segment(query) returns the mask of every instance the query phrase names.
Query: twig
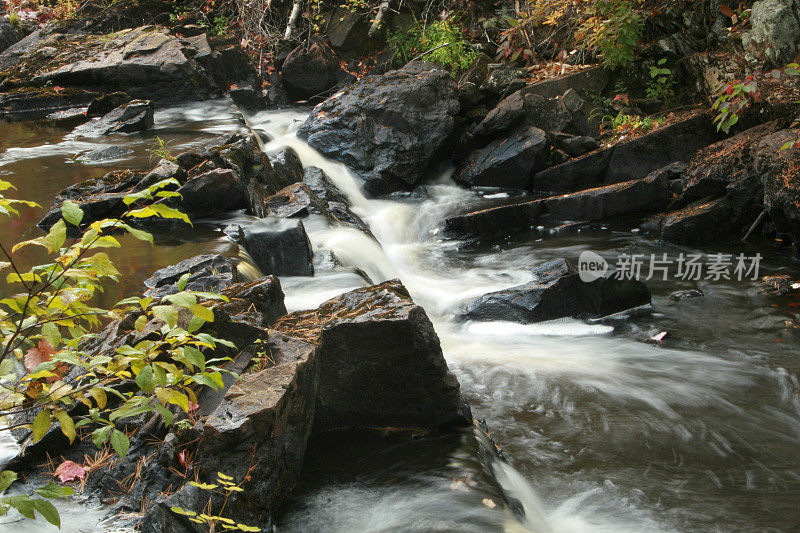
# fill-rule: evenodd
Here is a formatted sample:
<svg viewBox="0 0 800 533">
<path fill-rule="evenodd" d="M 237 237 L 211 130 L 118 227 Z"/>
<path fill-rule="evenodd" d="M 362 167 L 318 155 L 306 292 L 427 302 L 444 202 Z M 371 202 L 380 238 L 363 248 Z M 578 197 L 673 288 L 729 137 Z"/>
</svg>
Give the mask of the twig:
<svg viewBox="0 0 800 533">
<path fill-rule="evenodd" d="M 411 59 L 409 62 L 417 61 L 418 60 L 426 55 L 451 44 L 450 42 L 446 42 L 433 48 L 426 51 Z"/>
<path fill-rule="evenodd" d="M 747 232 L 744 236 L 741 241 L 744 242 L 746 241 L 762 222 L 767 212 L 765 208 L 758 216 Z"/>
</svg>

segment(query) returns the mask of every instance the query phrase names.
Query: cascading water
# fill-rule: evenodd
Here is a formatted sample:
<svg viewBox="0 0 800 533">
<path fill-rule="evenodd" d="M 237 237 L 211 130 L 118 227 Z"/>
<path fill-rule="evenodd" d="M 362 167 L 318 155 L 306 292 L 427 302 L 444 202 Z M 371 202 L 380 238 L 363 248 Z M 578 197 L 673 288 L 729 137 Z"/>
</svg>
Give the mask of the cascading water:
<svg viewBox="0 0 800 533">
<path fill-rule="evenodd" d="M 703 298 L 676 303 L 666 297 L 673 289 L 697 288 L 692 283 L 651 281 L 655 313 L 620 325 L 564 320 L 535 324 L 461 322 L 457 317 L 459 308 L 473 297 L 531 280 L 530 266 L 555 257 L 576 258 L 581 251 L 592 249 L 610 259 L 620 251 L 675 254 L 686 250 L 662 247 L 624 228 L 582 230 L 569 235 L 534 234 L 517 244 L 466 252 L 436 234 L 441 221 L 451 213 L 498 200 L 453 186 L 445 169 L 418 194 L 375 200 L 365 198 L 347 167 L 326 159 L 293 134 L 308 114 L 295 110 L 259 113 L 249 124 L 273 137 L 266 150 L 290 145 L 305 164 L 321 167 L 350 201 L 353 210 L 366 221 L 378 242 L 359 231 L 310 222 L 306 225 L 316 253 L 330 249 L 343 264 L 360 269 L 374 282 L 399 277 L 433 320 L 446 357 L 477 417 L 484 419 L 511 463 L 480 459 L 482 450 L 465 450 L 465 442 L 413 442 L 406 448 L 351 441 L 341 444 L 337 457 L 354 456 L 346 465 L 330 464 L 330 441 L 318 443 L 319 456 L 308 464 L 311 479 L 328 468 L 337 471 L 300 491 L 297 502 L 279 519 L 280 531 L 533 531 L 537 533 L 675 531 L 791 531 L 800 521 L 795 497 L 800 491 L 800 408 L 796 343 L 784 335 L 784 322 L 796 315 L 791 298 L 768 299 L 758 294 L 756 284 L 722 280 L 702 284 Z M 87 166 L 70 161 L 74 152 L 103 146 L 64 138 L 63 132 L 13 126 L 15 147 L 0 152 L 0 172 L 16 181 L 20 196 L 48 204 L 58 189 L 123 166 L 121 162 Z M 151 271 L 196 254 L 228 250 L 231 245 L 216 228 L 228 219 L 156 248 L 126 241 L 113 259 L 123 271 L 121 291 L 131 295 Z M 158 111 L 154 133 L 180 151 L 200 146 L 213 135 L 237 129 L 237 119 L 224 101 Z M 367 283 L 356 270 L 320 269 L 314 278 L 282 278 L 288 309 L 311 309 L 326 299 Z M 63 521 L 75 530 L 106 531 L 108 526 L 94 524 L 105 510 L 73 506 Z M 147 167 L 152 141 L 141 135 L 108 140 L 135 150 L 123 165 Z M 764 274 L 779 271 L 798 275 L 785 259 L 762 249 Z M 3 532 L 49 531 L 47 525 L 31 521 L 2 525 Z M 18 239 L 36 219 L 32 216 L 17 227 L 0 228 L 4 239 Z M 671 332 L 663 347 L 648 339 L 662 330 Z"/>
</svg>

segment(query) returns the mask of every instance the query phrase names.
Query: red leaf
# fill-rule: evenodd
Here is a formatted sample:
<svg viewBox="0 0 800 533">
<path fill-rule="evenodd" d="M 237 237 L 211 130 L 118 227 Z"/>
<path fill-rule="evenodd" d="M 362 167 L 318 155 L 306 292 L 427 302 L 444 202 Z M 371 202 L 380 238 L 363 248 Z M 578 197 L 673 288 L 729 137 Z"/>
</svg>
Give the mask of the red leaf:
<svg viewBox="0 0 800 533">
<path fill-rule="evenodd" d="M 726 93 L 729 95 L 731 95 L 734 89 L 733 85 L 728 85 L 726 89 Z"/>
<path fill-rule="evenodd" d="M 732 19 L 735 15 L 734 11 L 731 8 L 726 5 L 720 5 L 719 10 L 726 16 Z"/>
<path fill-rule="evenodd" d="M 179 453 L 178 457 L 178 461 L 181 466 L 185 469 L 186 467 L 185 454 L 185 450 L 183 450 Z"/>
<path fill-rule="evenodd" d="M 32 348 L 27 351 L 24 357 L 23 363 L 26 369 L 31 372 L 40 364 L 51 360 L 52 355 L 56 353 L 54 348 L 47 340 L 40 340 L 37 348 Z"/>
<path fill-rule="evenodd" d="M 84 479 L 87 473 L 84 467 L 69 460 L 67 460 L 60 464 L 56 469 L 54 475 L 58 477 L 61 482 L 68 482 L 77 479 L 81 480 Z"/>
<path fill-rule="evenodd" d="M 199 404 L 197 403 L 189 401 L 189 407 L 188 411 L 191 412 L 199 408 Z"/>
</svg>

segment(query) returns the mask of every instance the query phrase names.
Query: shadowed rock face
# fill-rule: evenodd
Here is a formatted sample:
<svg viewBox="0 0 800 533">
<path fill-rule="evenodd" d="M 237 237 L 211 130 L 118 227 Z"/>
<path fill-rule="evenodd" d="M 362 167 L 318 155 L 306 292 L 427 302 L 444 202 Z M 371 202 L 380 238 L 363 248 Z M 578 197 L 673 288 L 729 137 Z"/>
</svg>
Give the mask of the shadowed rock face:
<svg viewBox="0 0 800 533">
<path fill-rule="evenodd" d="M 421 180 L 434 155 L 443 147 L 455 124 L 454 118 L 460 108 L 450 73 L 431 64 L 416 62 L 380 76 L 368 76 L 318 105 L 297 133 L 313 147 L 327 156 L 347 164 L 363 179 L 366 192 L 374 196 L 401 190 L 409 190 Z"/>
<path fill-rule="evenodd" d="M 397 280 L 352 291 L 324 303 L 316 311 L 291 313 L 281 322 L 288 325 L 283 331 L 290 335 L 301 326 L 310 327 L 319 344 L 321 371 L 315 425 L 316 430 L 373 427 L 434 427 L 469 424 L 471 419 L 470 411 L 460 394 L 460 387 L 456 378 L 448 371 L 437 336 L 424 310 L 413 302 L 404 286 Z"/>
</svg>

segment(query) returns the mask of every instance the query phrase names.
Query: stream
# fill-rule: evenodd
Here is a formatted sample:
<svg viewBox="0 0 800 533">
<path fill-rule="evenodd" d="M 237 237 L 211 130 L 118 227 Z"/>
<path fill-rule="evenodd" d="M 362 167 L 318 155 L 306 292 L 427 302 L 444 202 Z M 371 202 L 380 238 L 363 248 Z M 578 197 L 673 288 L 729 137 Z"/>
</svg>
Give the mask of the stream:
<svg viewBox="0 0 800 533">
<path fill-rule="evenodd" d="M 791 531 L 800 528 L 800 420 L 798 339 L 785 331 L 785 321 L 798 319 L 800 295 L 764 296 L 757 281 L 647 281 L 653 295 L 653 313 L 611 323 L 563 320 L 527 325 L 505 322 L 463 322 L 457 318 L 459 308 L 477 296 L 532 280 L 531 267 L 557 256 L 576 261 L 581 251 L 593 250 L 612 263 L 620 253 L 741 253 L 762 255 L 760 275 L 783 273 L 799 278 L 800 272 L 787 256 L 760 243 L 695 250 L 656 243 L 623 222 L 556 231 L 538 230 L 499 246 L 459 249 L 459 242 L 443 239 L 438 230 L 446 216 L 510 200 L 502 195 L 463 190 L 452 183 L 444 166 L 414 193 L 375 200 L 365 198 L 347 168 L 320 155 L 294 136 L 309 110 L 265 111 L 249 118 L 250 126 L 272 137 L 265 150 L 291 145 L 305 165 L 321 167 L 348 197 L 354 211 L 366 221 L 380 245 L 357 230 L 333 227 L 312 219 L 306 226 L 315 251 L 331 250 L 343 265 L 361 268 L 375 283 L 399 277 L 433 322 L 450 369 L 456 374 L 476 418 L 485 419 L 494 440 L 502 447 L 509 463 L 485 461 L 471 439 L 458 435 L 412 441 L 363 435 L 356 439 L 313 439 L 302 481 L 277 521 L 278 532 L 499 531 L 567 532 L 716 531 Z M 0 176 L 16 185 L 15 195 L 47 206 L 62 188 L 118 168 L 147 168 L 155 137 L 165 140 L 174 154 L 203 145 L 216 135 L 245 128 L 228 102 L 221 100 L 175 107 L 157 112 L 153 129 L 144 134 L 110 136 L 94 142 L 70 138 L 66 131 L 32 123 L 0 123 Z M 234 247 L 221 231 L 225 219 L 198 223 L 193 230 L 150 245 L 126 237 L 112 256 L 123 280 L 104 294 L 104 306 L 141 289 L 141 282 L 155 270 L 200 253 L 230 253 Z M 336 295 L 365 284 L 356 273 L 342 268 L 318 271 L 314 278 L 281 278 L 289 311 L 312 308 Z M 44 210 L 26 209 L 21 218 L 0 228 L 0 240 L 11 242 L 37 235 L 34 225 Z M 73 155 L 105 144 L 123 145 L 134 152 L 120 160 L 91 164 L 73 161 Z M 102 510 L 79 513 L 71 506 L 64 531 L 108 531 L 95 523 Z M 2 526 L 3 532 L 55 531 L 44 522 L 16 521 Z M 674 302 L 668 295 L 678 289 L 701 289 L 705 296 Z M 500 504 L 500 492 L 516 502 L 514 514 Z M 649 339 L 662 330 L 670 333 L 660 345 Z M 22 258 L 26 262 L 38 260 L 35 249 Z"/>
</svg>

